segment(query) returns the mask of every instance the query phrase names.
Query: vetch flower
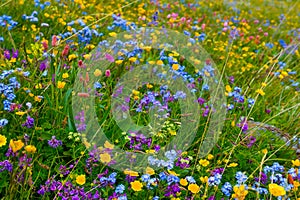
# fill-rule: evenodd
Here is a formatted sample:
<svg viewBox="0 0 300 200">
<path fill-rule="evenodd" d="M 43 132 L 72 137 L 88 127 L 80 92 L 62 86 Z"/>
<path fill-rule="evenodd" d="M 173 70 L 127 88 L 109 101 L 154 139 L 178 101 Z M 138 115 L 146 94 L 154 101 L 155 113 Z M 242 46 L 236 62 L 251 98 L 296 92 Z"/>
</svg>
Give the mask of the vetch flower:
<svg viewBox="0 0 300 200">
<path fill-rule="evenodd" d="M 2 171 L 6 170 L 10 172 L 12 172 L 13 168 L 13 166 L 9 160 L 5 160 L 1 162 L 0 163 L 0 172 L 4 172 Z"/>
<path fill-rule="evenodd" d="M 56 136 L 51 136 L 53 137 L 49 140 L 48 141 L 48 145 L 53 148 L 57 148 L 57 147 L 62 145 L 62 141 L 56 139 Z"/>
<path fill-rule="evenodd" d="M 34 119 L 28 115 L 24 124 L 22 124 L 23 128 L 25 125 L 27 128 L 31 128 L 34 127 Z"/>
</svg>

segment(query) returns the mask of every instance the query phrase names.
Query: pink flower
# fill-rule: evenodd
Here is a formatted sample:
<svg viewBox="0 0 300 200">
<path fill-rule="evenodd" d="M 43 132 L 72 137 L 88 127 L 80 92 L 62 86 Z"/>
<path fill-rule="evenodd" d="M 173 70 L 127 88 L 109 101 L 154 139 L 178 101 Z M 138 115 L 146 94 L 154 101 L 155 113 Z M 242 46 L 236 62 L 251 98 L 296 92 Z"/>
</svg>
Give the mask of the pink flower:
<svg viewBox="0 0 300 200">
<path fill-rule="evenodd" d="M 54 47 L 57 46 L 57 36 L 55 35 L 52 36 L 52 41 L 51 45 Z"/>
<path fill-rule="evenodd" d="M 110 70 L 106 70 L 105 72 L 105 76 L 108 77 L 112 76 L 111 75 L 111 74 Z"/>
<path fill-rule="evenodd" d="M 105 57 L 108 61 L 113 62 L 114 62 L 114 57 L 113 56 L 109 54 L 105 54 Z"/>
<path fill-rule="evenodd" d="M 82 60 L 79 60 L 78 63 L 79 68 L 85 68 L 85 67 Z"/>
<path fill-rule="evenodd" d="M 62 52 L 62 56 L 64 56 L 68 55 L 69 51 L 69 47 L 70 48 L 68 44 L 67 44 L 63 50 Z"/>
</svg>

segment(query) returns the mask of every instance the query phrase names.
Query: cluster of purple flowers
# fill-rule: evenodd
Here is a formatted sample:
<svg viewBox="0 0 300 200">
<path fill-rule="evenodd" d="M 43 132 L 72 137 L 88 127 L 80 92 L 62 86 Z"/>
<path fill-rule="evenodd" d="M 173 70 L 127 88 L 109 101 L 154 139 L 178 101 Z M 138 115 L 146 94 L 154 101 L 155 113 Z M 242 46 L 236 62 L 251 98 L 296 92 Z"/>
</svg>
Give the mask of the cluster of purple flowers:
<svg viewBox="0 0 300 200">
<path fill-rule="evenodd" d="M 69 199 L 78 200 L 83 199 L 94 200 L 99 199 L 103 200 L 103 198 L 101 198 L 101 194 L 97 191 L 87 192 L 84 191 L 84 187 L 79 187 L 72 184 L 71 181 L 67 181 L 64 185 L 61 181 L 57 181 L 52 177 L 46 181 L 45 185 L 41 185 L 41 186 L 37 193 L 41 195 L 45 195 L 47 193 L 52 193 L 50 192 L 56 193 L 60 198 L 65 200 Z"/>
<path fill-rule="evenodd" d="M 48 145 L 53 148 L 56 148 L 62 145 L 62 141 L 57 139 L 56 140 L 56 136 L 51 136 L 53 137 L 49 140 L 48 141 Z"/>
<path fill-rule="evenodd" d="M 85 119 L 84 111 L 82 111 L 78 113 L 79 114 L 74 117 L 75 119 L 75 120 L 79 121 L 79 125 L 78 123 L 74 124 L 76 125 L 76 128 L 78 132 L 82 132 L 86 130 L 86 126 Z"/>
<path fill-rule="evenodd" d="M 127 196 L 125 192 L 125 186 L 121 184 L 115 186 L 117 173 L 113 172 L 108 175 L 108 168 L 102 173 L 97 175 L 97 178 L 92 182 L 94 186 L 89 191 L 85 191 L 85 188 L 74 185 L 71 181 L 67 181 L 64 185 L 61 181 L 55 179 L 57 176 L 53 176 L 46 181 L 44 185 L 41 185 L 37 193 L 43 196 L 47 193 L 53 193 L 53 194 L 57 193 L 60 198 L 64 199 L 88 199 L 86 200 L 100 199 L 102 200 L 101 193 L 98 189 L 108 187 L 112 188 L 115 187 L 115 192 L 107 198 L 111 200 L 115 198 L 121 200 L 127 200 Z M 60 166 L 60 173 L 66 174 L 70 172 L 65 166 Z M 70 168 L 73 168 L 73 164 Z"/>
<path fill-rule="evenodd" d="M 9 172 L 12 172 L 13 168 L 13 167 L 12 163 L 8 160 L 3 160 L 5 161 L 0 162 L 0 172 L 2 172 L 6 170 Z"/>
<path fill-rule="evenodd" d="M 34 118 L 33 118 L 28 115 L 26 119 L 25 123 L 22 124 L 23 127 L 32 128 L 34 127 Z"/>
<path fill-rule="evenodd" d="M 129 147 L 130 149 L 139 150 L 141 151 L 144 150 L 144 145 L 145 145 L 149 148 L 151 147 L 152 143 L 152 138 L 148 138 L 141 133 L 140 134 L 138 133 L 133 133 L 135 134 L 131 134 L 128 136 L 130 140 L 129 143 Z"/>
</svg>

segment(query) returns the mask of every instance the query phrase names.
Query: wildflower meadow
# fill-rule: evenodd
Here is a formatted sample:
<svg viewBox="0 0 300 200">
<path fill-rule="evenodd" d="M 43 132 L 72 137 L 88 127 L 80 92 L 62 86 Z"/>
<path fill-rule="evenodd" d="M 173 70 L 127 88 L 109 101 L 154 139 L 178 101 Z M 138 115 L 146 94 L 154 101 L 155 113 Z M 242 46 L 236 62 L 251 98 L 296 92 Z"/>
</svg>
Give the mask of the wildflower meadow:
<svg viewBox="0 0 300 200">
<path fill-rule="evenodd" d="M 7 200 L 31 199 L 92 200 L 104 199 L 113 200 L 165 200 L 232 200 L 257 199 L 300 200 L 300 30 L 300 0 L 249 0 L 245 1 L 231 0 L 112 0 L 0 0 L 0 199 Z"/>
</svg>

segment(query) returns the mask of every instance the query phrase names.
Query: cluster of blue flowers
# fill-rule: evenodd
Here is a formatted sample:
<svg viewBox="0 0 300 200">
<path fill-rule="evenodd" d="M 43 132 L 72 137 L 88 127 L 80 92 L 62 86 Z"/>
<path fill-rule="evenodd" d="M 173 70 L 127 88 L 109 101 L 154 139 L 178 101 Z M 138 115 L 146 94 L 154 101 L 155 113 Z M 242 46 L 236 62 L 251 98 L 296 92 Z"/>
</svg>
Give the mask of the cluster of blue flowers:
<svg viewBox="0 0 300 200">
<path fill-rule="evenodd" d="M 6 111 L 10 111 L 11 109 L 11 105 L 13 101 L 16 97 L 14 90 L 20 88 L 20 84 L 17 80 L 16 77 L 10 77 L 7 84 L 4 83 L 4 79 L 6 79 L 10 74 L 14 73 L 14 70 L 4 70 L 0 75 L 0 81 L 1 79 L 0 88 L 0 95 L 1 95 L 5 98 L 3 101 L 3 110 Z M 5 127 L 3 126 L 7 125 L 8 121 L 7 119 L 1 119 L 0 122 L 0 127 Z"/>
<path fill-rule="evenodd" d="M 154 156 L 149 156 L 148 159 L 149 164 L 153 166 L 161 167 L 165 167 L 169 170 L 173 168 L 174 166 L 174 161 L 176 160 L 177 156 L 178 156 L 176 151 L 175 150 L 171 150 L 166 152 L 165 151 L 165 156 L 167 159 L 167 161 L 158 159 L 153 157 Z"/>
<path fill-rule="evenodd" d="M 233 91 L 228 93 L 228 97 L 232 98 L 235 103 L 244 104 L 245 100 L 245 96 L 240 93 L 242 93 L 242 89 L 241 88 L 236 86 Z M 248 98 L 247 100 L 248 106 L 249 108 L 253 106 L 255 102 L 256 101 L 252 98 Z M 229 110 L 233 110 L 235 106 L 233 105 L 235 104 L 229 104 L 227 108 Z"/>
<path fill-rule="evenodd" d="M 34 3 L 35 7 L 39 7 L 40 9 L 44 10 L 46 6 L 50 6 L 51 4 L 51 2 L 49 1 L 47 1 L 43 3 L 40 2 L 40 0 L 34 0 L 35 5 Z"/>
<path fill-rule="evenodd" d="M 99 27 L 99 25 L 95 25 L 95 28 L 91 28 L 85 24 L 82 18 L 67 23 L 67 27 L 68 26 L 72 27 L 71 30 L 64 33 L 60 33 L 59 36 L 63 39 L 67 38 L 75 34 L 77 34 L 79 44 L 85 45 L 90 44 L 93 37 L 99 37 L 103 36 L 103 33 L 99 33 L 97 30 Z M 80 27 L 77 31 L 77 29 L 73 27 L 75 25 L 75 21 Z"/>
<path fill-rule="evenodd" d="M 31 22 L 38 22 L 38 18 L 37 15 L 38 17 L 38 12 L 37 11 L 33 11 L 31 14 L 31 15 L 28 16 L 25 14 L 22 15 L 22 19 L 25 20 L 29 20 Z"/>
<path fill-rule="evenodd" d="M 14 21 L 11 16 L 4 15 L 0 16 L 0 26 L 5 28 L 6 26 L 9 31 L 11 30 L 18 25 L 18 22 Z M 3 37 L 0 37 L 1 38 L 0 41 L 3 41 L 4 40 Z"/>
<path fill-rule="evenodd" d="M 297 87 L 299 86 L 299 82 L 292 79 L 290 77 L 288 81 L 291 83 L 291 86 L 296 87 Z M 280 61 L 278 62 L 279 70 L 284 70 L 286 66 L 286 63 L 282 61 Z M 298 73 L 295 71 L 288 71 L 287 74 L 293 76 L 291 75 L 295 75 Z M 274 76 L 278 77 L 282 74 L 279 72 L 274 72 Z M 282 84 L 284 84 L 283 81 Z"/>
</svg>

